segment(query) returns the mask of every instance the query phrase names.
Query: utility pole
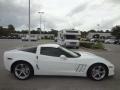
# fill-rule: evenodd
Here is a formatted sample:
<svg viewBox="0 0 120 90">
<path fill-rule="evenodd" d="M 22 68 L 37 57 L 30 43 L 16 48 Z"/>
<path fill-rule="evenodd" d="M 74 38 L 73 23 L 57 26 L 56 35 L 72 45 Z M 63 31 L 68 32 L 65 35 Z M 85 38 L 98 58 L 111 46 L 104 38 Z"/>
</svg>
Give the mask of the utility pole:
<svg viewBox="0 0 120 90">
<path fill-rule="evenodd" d="M 43 22 L 44 22 L 43 26 L 44 24 L 44 29 L 43 29 L 45 32 L 45 25 L 46 27 L 45 23 L 46 25 L 45 18 Z"/>
<path fill-rule="evenodd" d="M 100 24 L 97 24 L 98 32 L 100 29 Z"/>
<path fill-rule="evenodd" d="M 40 40 L 41 38 L 41 33 L 42 29 L 41 26 L 42 18 L 41 14 L 44 14 L 44 12 L 38 12 L 40 15 Z"/>
<path fill-rule="evenodd" d="M 30 33 L 31 35 L 30 30 L 30 25 L 31 27 L 30 23 L 31 25 L 30 20 L 30 0 L 29 1 L 29 33 L 28 31 L 29 37 L 29 43 L 30 41 Z"/>
</svg>

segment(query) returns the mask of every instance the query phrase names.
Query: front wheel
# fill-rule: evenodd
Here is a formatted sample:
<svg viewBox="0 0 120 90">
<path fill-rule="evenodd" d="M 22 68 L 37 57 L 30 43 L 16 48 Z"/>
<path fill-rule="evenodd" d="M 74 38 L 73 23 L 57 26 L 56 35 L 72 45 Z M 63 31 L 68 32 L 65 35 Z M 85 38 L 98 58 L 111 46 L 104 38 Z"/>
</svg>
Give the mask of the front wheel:
<svg viewBox="0 0 120 90">
<path fill-rule="evenodd" d="M 30 78 L 32 75 L 33 70 L 32 69 L 30 65 L 26 63 L 22 62 L 18 63 L 13 67 L 13 72 L 15 77 L 20 80 L 24 80 Z"/>
<path fill-rule="evenodd" d="M 108 77 L 108 71 L 107 67 L 103 64 L 96 64 L 91 67 L 90 68 L 88 71 L 88 77 L 94 80 L 98 81 L 103 80 L 107 75 Z"/>
</svg>

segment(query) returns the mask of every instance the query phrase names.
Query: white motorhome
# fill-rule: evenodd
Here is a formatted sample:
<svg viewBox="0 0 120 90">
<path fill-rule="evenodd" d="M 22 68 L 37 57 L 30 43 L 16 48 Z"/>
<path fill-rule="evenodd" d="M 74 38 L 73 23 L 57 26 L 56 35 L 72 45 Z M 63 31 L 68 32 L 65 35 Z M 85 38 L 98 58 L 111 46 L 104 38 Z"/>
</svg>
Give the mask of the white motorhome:
<svg viewBox="0 0 120 90">
<path fill-rule="evenodd" d="M 57 43 L 57 44 L 67 47 L 72 47 L 79 48 L 80 39 L 81 33 L 79 30 L 62 30 L 58 32 Z"/>
</svg>

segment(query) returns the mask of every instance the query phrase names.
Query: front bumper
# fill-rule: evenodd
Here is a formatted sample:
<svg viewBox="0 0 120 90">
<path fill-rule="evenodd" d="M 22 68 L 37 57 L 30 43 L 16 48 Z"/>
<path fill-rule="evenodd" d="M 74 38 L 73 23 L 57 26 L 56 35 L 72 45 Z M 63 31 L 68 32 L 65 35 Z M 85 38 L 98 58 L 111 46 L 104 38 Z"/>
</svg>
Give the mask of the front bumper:
<svg viewBox="0 0 120 90">
<path fill-rule="evenodd" d="M 110 66 L 108 67 L 109 71 L 108 76 L 113 76 L 115 74 L 114 70 L 115 72 L 115 67 L 114 66 Z"/>
<path fill-rule="evenodd" d="M 65 46 L 70 47 L 79 47 L 79 43 L 77 42 L 67 42 L 66 41 Z"/>
</svg>

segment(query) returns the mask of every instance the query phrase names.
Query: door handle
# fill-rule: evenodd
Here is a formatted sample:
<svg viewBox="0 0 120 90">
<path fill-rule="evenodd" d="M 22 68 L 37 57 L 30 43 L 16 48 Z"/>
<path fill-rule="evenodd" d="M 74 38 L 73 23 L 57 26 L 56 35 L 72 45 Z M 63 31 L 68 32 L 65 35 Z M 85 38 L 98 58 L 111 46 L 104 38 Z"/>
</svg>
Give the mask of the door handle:
<svg viewBox="0 0 120 90">
<path fill-rule="evenodd" d="M 36 59 L 38 59 L 38 56 L 36 56 Z"/>
</svg>

